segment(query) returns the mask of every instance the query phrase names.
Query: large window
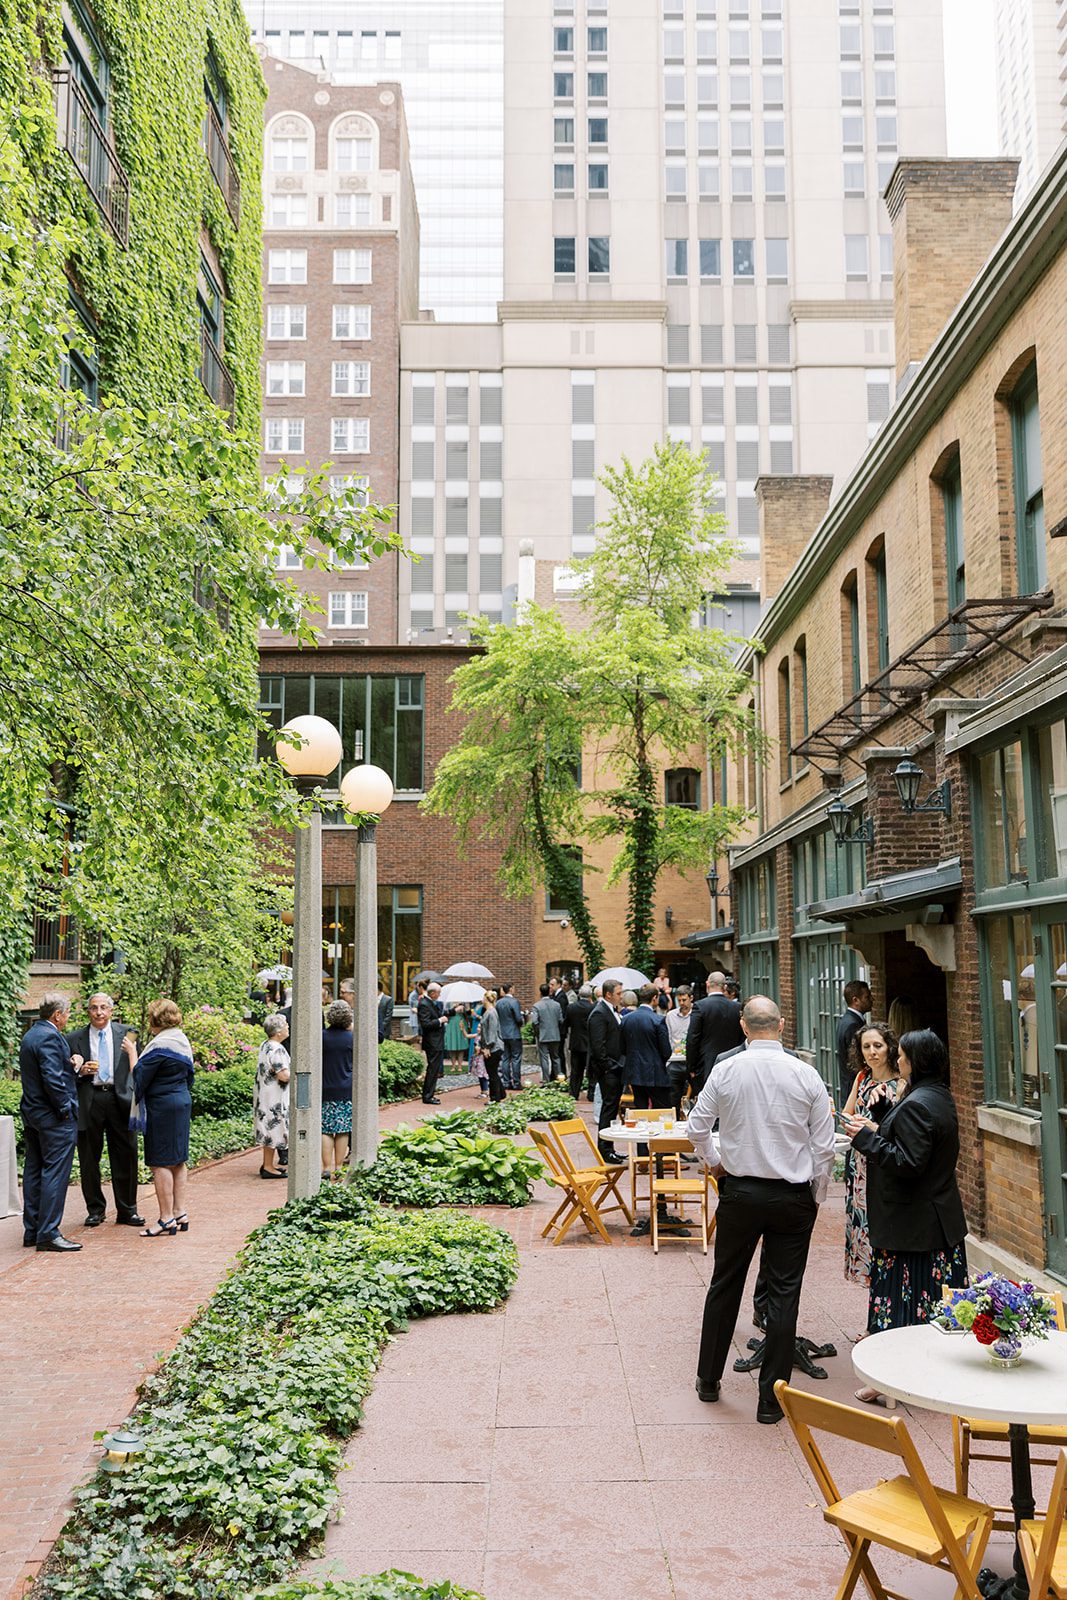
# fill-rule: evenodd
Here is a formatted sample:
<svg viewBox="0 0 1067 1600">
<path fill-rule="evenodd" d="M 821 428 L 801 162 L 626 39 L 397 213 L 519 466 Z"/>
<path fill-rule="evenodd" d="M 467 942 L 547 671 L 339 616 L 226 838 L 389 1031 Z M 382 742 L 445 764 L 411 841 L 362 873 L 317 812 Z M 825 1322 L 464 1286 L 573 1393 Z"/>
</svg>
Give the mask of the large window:
<svg viewBox="0 0 1067 1600">
<path fill-rule="evenodd" d="M 570 914 L 571 908 L 566 895 L 560 895 L 558 891 L 554 893 L 550 886 L 546 886 L 545 899 L 545 916 L 565 916 Z M 564 854 L 571 858 L 578 869 L 580 882 L 583 862 L 583 854 L 580 846 L 568 846 L 561 847 Z"/>
<path fill-rule="evenodd" d="M 1019 1109 L 1040 1110 L 1035 950 L 1030 915 L 990 918 L 982 924 L 982 968 L 986 975 L 988 1093 L 991 1099 Z"/>
<path fill-rule="evenodd" d="M 1011 402 L 1012 443 L 1018 582 L 1019 593 L 1026 594 L 1041 590 L 1047 581 L 1043 496 L 1043 476 L 1037 379 L 1036 368 L 1032 366 L 1016 387 Z"/>
<path fill-rule="evenodd" d="M 778 949 L 775 859 L 772 853 L 751 866 L 740 869 L 733 875 L 736 886 L 737 903 L 739 974 L 743 996 L 761 993 L 778 1000 Z"/>
<path fill-rule="evenodd" d="M 274 729 L 298 715 L 317 714 L 332 722 L 342 734 L 343 754 L 337 775 L 355 763 L 366 761 L 384 768 L 400 793 L 420 793 L 423 786 L 423 677 L 414 675 L 323 674 L 260 677 L 260 707 Z M 268 756 L 274 752 L 269 735 L 264 735 L 261 755 Z"/>
<path fill-rule="evenodd" d="M 700 772 L 696 769 L 688 768 L 666 770 L 664 779 L 665 787 L 665 804 L 691 810 L 700 810 Z"/>
<path fill-rule="evenodd" d="M 976 820 L 978 827 L 977 875 L 981 888 L 995 888 L 1028 880 L 1022 744 L 1017 741 L 979 757 L 977 766 L 976 801 Z"/>
<path fill-rule="evenodd" d="M 396 1004 L 405 1004 L 416 974 L 422 966 L 422 891 L 419 885 L 378 885 L 378 976 Z M 336 997 L 344 980 L 353 976 L 355 969 L 355 889 L 353 885 L 323 886 L 322 919 L 325 970 L 329 973 L 331 992 Z"/>
<path fill-rule="evenodd" d="M 946 574 L 948 607 L 951 612 L 966 600 L 966 582 L 961 473 L 958 453 L 943 474 L 941 481 L 941 490 L 944 522 Z"/>
</svg>

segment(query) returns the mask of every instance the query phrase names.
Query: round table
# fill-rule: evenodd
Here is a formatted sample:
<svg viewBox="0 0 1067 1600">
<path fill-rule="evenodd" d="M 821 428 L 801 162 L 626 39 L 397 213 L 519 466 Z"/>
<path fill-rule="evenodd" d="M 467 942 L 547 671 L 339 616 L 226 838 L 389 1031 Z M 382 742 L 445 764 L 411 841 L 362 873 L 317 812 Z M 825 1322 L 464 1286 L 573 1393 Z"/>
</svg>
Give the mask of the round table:
<svg viewBox="0 0 1067 1600">
<path fill-rule="evenodd" d="M 1024 1343 L 1022 1364 L 1013 1370 L 997 1370 L 990 1362 L 985 1348 L 970 1335 L 944 1334 L 931 1325 L 891 1329 L 862 1339 L 853 1349 L 853 1366 L 858 1376 L 884 1395 L 940 1413 L 1008 1423 L 1012 1482 L 1011 1502 L 1016 1526 L 1034 1515 L 1028 1424 L 1067 1424 L 1067 1333 L 1053 1332 L 1047 1340 Z M 1013 1578 L 1003 1580 L 984 1570 L 978 1582 L 983 1594 L 1001 1600 L 1028 1600 L 1029 1586 L 1016 1546 Z"/>
<path fill-rule="evenodd" d="M 664 1130 L 660 1122 L 648 1122 L 630 1127 L 622 1126 L 608 1126 L 600 1131 L 600 1138 L 606 1142 L 635 1145 L 646 1144 L 651 1140 L 662 1138 L 688 1140 L 687 1123 L 676 1120 L 672 1129 Z"/>
</svg>

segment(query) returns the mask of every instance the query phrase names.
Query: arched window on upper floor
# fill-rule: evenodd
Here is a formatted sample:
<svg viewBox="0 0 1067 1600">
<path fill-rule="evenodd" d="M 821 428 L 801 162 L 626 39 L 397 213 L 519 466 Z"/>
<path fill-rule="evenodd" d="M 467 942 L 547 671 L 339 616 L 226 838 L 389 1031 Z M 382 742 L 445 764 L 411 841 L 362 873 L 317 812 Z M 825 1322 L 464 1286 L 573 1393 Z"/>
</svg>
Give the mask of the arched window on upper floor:
<svg viewBox="0 0 1067 1600">
<path fill-rule="evenodd" d="M 303 116 L 293 113 L 286 113 L 276 117 L 267 127 L 267 169 L 270 174 L 295 173 L 305 173 L 311 171 L 314 165 L 314 133 L 311 123 Z"/>
<path fill-rule="evenodd" d="M 339 118 L 332 126 L 330 164 L 331 170 L 341 175 L 369 174 L 377 169 L 379 162 L 379 128 L 370 116 L 348 113 Z"/>
</svg>

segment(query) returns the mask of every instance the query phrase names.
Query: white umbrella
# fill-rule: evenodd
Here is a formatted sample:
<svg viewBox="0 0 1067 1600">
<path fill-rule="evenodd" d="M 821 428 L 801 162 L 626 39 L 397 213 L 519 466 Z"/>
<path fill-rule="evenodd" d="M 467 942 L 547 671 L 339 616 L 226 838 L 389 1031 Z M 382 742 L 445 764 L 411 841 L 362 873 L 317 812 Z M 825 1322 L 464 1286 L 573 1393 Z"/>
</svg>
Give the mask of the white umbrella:
<svg viewBox="0 0 1067 1600">
<path fill-rule="evenodd" d="M 485 966 L 475 962 L 460 962 L 454 964 L 446 969 L 444 976 L 451 979 L 478 980 L 492 980 L 494 974 Z"/>
<path fill-rule="evenodd" d="M 264 984 L 268 982 L 278 982 L 291 983 L 293 975 L 292 968 L 284 965 L 278 965 L 261 971 L 256 976 L 256 984 Z"/>
<path fill-rule="evenodd" d="M 482 985 L 472 981 L 457 981 L 445 985 L 442 989 L 439 997 L 445 1006 L 454 1005 L 458 1003 L 481 1002 L 484 998 L 486 992 Z"/>
<path fill-rule="evenodd" d="M 619 983 L 625 988 L 634 990 L 652 981 L 643 974 L 636 970 L 624 967 L 613 967 L 601 971 L 589 980 L 590 985 L 594 988 L 609 980 Z"/>
</svg>

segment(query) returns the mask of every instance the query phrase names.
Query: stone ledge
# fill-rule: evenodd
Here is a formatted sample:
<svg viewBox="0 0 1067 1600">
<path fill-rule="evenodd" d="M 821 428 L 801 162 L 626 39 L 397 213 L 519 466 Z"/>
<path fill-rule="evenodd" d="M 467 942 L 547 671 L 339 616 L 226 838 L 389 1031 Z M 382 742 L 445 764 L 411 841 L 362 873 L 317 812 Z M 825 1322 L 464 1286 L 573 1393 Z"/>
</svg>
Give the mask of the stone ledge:
<svg viewBox="0 0 1067 1600">
<path fill-rule="evenodd" d="M 1041 1147 L 1041 1123 L 1039 1118 L 1031 1117 L 999 1107 L 980 1105 L 976 1111 L 978 1127 L 983 1131 L 1013 1142 L 1036 1149 Z"/>
<path fill-rule="evenodd" d="M 1050 1277 L 1046 1272 L 1022 1260 L 998 1245 L 969 1233 L 965 1241 L 968 1269 L 973 1278 L 974 1273 L 989 1271 L 1010 1278 L 1017 1283 L 1031 1282 L 1041 1290 L 1063 1293 L 1063 1282 Z"/>
</svg>

